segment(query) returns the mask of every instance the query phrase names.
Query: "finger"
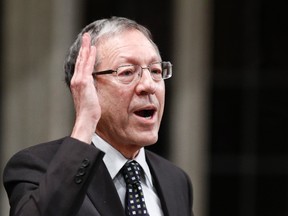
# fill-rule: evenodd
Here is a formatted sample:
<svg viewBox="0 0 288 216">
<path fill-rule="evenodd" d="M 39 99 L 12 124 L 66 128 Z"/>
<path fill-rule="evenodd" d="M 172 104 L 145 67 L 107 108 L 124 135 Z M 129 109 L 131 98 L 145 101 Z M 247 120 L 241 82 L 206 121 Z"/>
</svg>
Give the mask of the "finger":
<svg viewBox="0 0 288 216">
<path fill-rule="evenodd" d="M 88 56 L 89 58 L 90 46 L 90 35 L 87 33 L 85 33 L 82 37 L 82 41 L 80 49 L 77 57 L 74 74 L 75 74 L 75 77 L 81 77 L 85 72 L 85 68 L 87 60 Z"/>
<path fill-rule="evenodd" d="M 89 56 L 87 62 L 85 72 L 86 70 L 88 75 L 89 73 L 89 76 L 92 75 L 93 71 L 94 72 L 95 63 L 96 59 L 96 48 L 93 44 L 90 48 Z"/>
<path fill-rule="evenodd" d="M 80 57 L 82 50 L 82 45 L 79 50 L 75 65 L 74 72 L 73 78 L 74 76 L 74 79 L 77 75 L 77 71 L 81 70 L 80 69 L 80 66 L 79 65 L 81 60 L 79 59 L 82 57 Z"/>
<path fill-rule="evenodd" d="M 83 75 L 88 75 L 90 71 L 87 70 L 88 67 L 89 69 L 89 63 L 90 51 L 91 47 L 90 49 L 91 38 L 89 34 L 87 33 L 85 33 L 82 38 L 82 50 L 80 58 L 80 68 L 82 72 Z"/>
</svg>

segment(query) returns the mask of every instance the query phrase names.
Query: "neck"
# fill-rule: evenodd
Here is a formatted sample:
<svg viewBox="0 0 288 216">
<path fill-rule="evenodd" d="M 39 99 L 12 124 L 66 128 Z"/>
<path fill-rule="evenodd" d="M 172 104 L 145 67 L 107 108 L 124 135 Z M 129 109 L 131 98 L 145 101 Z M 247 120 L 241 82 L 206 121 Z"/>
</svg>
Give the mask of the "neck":
<svg viewBox="0 0 288 216">
<path fill-rule="evenodd" d="M 115 145 L 112 143 L 109 144 L 118 151 L 126 158 L 130 160 L 132 160 L 136 158 L 140 151 L 141 147 L 142 146 L 134 145 Z"/>
</svg>

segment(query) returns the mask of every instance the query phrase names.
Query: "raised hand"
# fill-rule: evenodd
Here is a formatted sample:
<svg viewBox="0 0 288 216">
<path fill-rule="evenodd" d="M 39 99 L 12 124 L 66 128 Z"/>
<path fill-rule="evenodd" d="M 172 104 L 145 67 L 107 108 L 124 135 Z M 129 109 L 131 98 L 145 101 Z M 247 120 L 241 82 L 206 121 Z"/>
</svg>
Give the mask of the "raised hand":
<svg viewBox="0 0 288 216">
<path fill-rule="evenodd" d="M 96 87 L 96 82 L 92 75 L 94 68 L 96 56 L 96 48 L 93 44 L 91 47 L 91 38 L 89 34 L 85 33 L 82 38 L 82 43 L 76 62 L 74 74 L 71 80 L 71 90 L 73 98 L 76 114 L 76 118 L 71 137 L 78 139 L 82 141 L 90 144 L 92 140 L 93 135 L 96 130 L 96 127 L 101 115 L 101 108 L 99 104 Z"/>
</svg>

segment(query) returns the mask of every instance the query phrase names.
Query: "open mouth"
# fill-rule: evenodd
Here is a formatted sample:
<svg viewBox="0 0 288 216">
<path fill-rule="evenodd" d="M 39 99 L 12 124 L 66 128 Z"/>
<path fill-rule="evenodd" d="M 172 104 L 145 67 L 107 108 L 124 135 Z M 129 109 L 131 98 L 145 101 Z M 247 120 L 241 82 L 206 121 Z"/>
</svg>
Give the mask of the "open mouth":
<svg viewBox="0 0 288 216">
<path fill-rule="evenodd" d="M 135 112 L 136 115 L 141 117 L 146 118 L 148 119 L 153 117 L 153 116 L 156 111 L 155 109 L 143 109 L 145 110 L 140 110 Z"/>
</svg>

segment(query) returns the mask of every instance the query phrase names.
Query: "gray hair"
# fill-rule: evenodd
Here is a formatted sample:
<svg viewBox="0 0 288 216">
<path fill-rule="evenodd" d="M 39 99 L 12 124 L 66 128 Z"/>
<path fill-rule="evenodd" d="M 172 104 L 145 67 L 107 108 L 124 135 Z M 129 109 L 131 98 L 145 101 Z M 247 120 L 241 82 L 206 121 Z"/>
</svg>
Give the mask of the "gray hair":
<svg viewBox="0 0 288 216">
<path fill-rule="evenodd" d="M 134 29 L 140 31 L 151 43 L 155 47 L 156 53 L 157 51 L 160 57 L 159 51 L 157 45 L 153 42 L 151 32 L 145 27 L 139 24 L 132 20 L 126 18 L 120 17 L 110 17 L 112 18 L 98 20 L 91 23 L 84 27 L 82 31 L 78 34 L 77 38 L 70 48 L 66 59 L 64 65 L 65 77 L 65 81 L 70 89 L 70 84 L 72 76 L 73 76 L 77 57 L 81 46 L 83 34 L 87 32 L 91 35 L 91 44 L 97 46 L 106 39 L 110 38 L 120 33 L 125 31 Z M 95 66 L 99 64 L 100 60 L 99 56 L 97 53 Z"/>
</svg>

